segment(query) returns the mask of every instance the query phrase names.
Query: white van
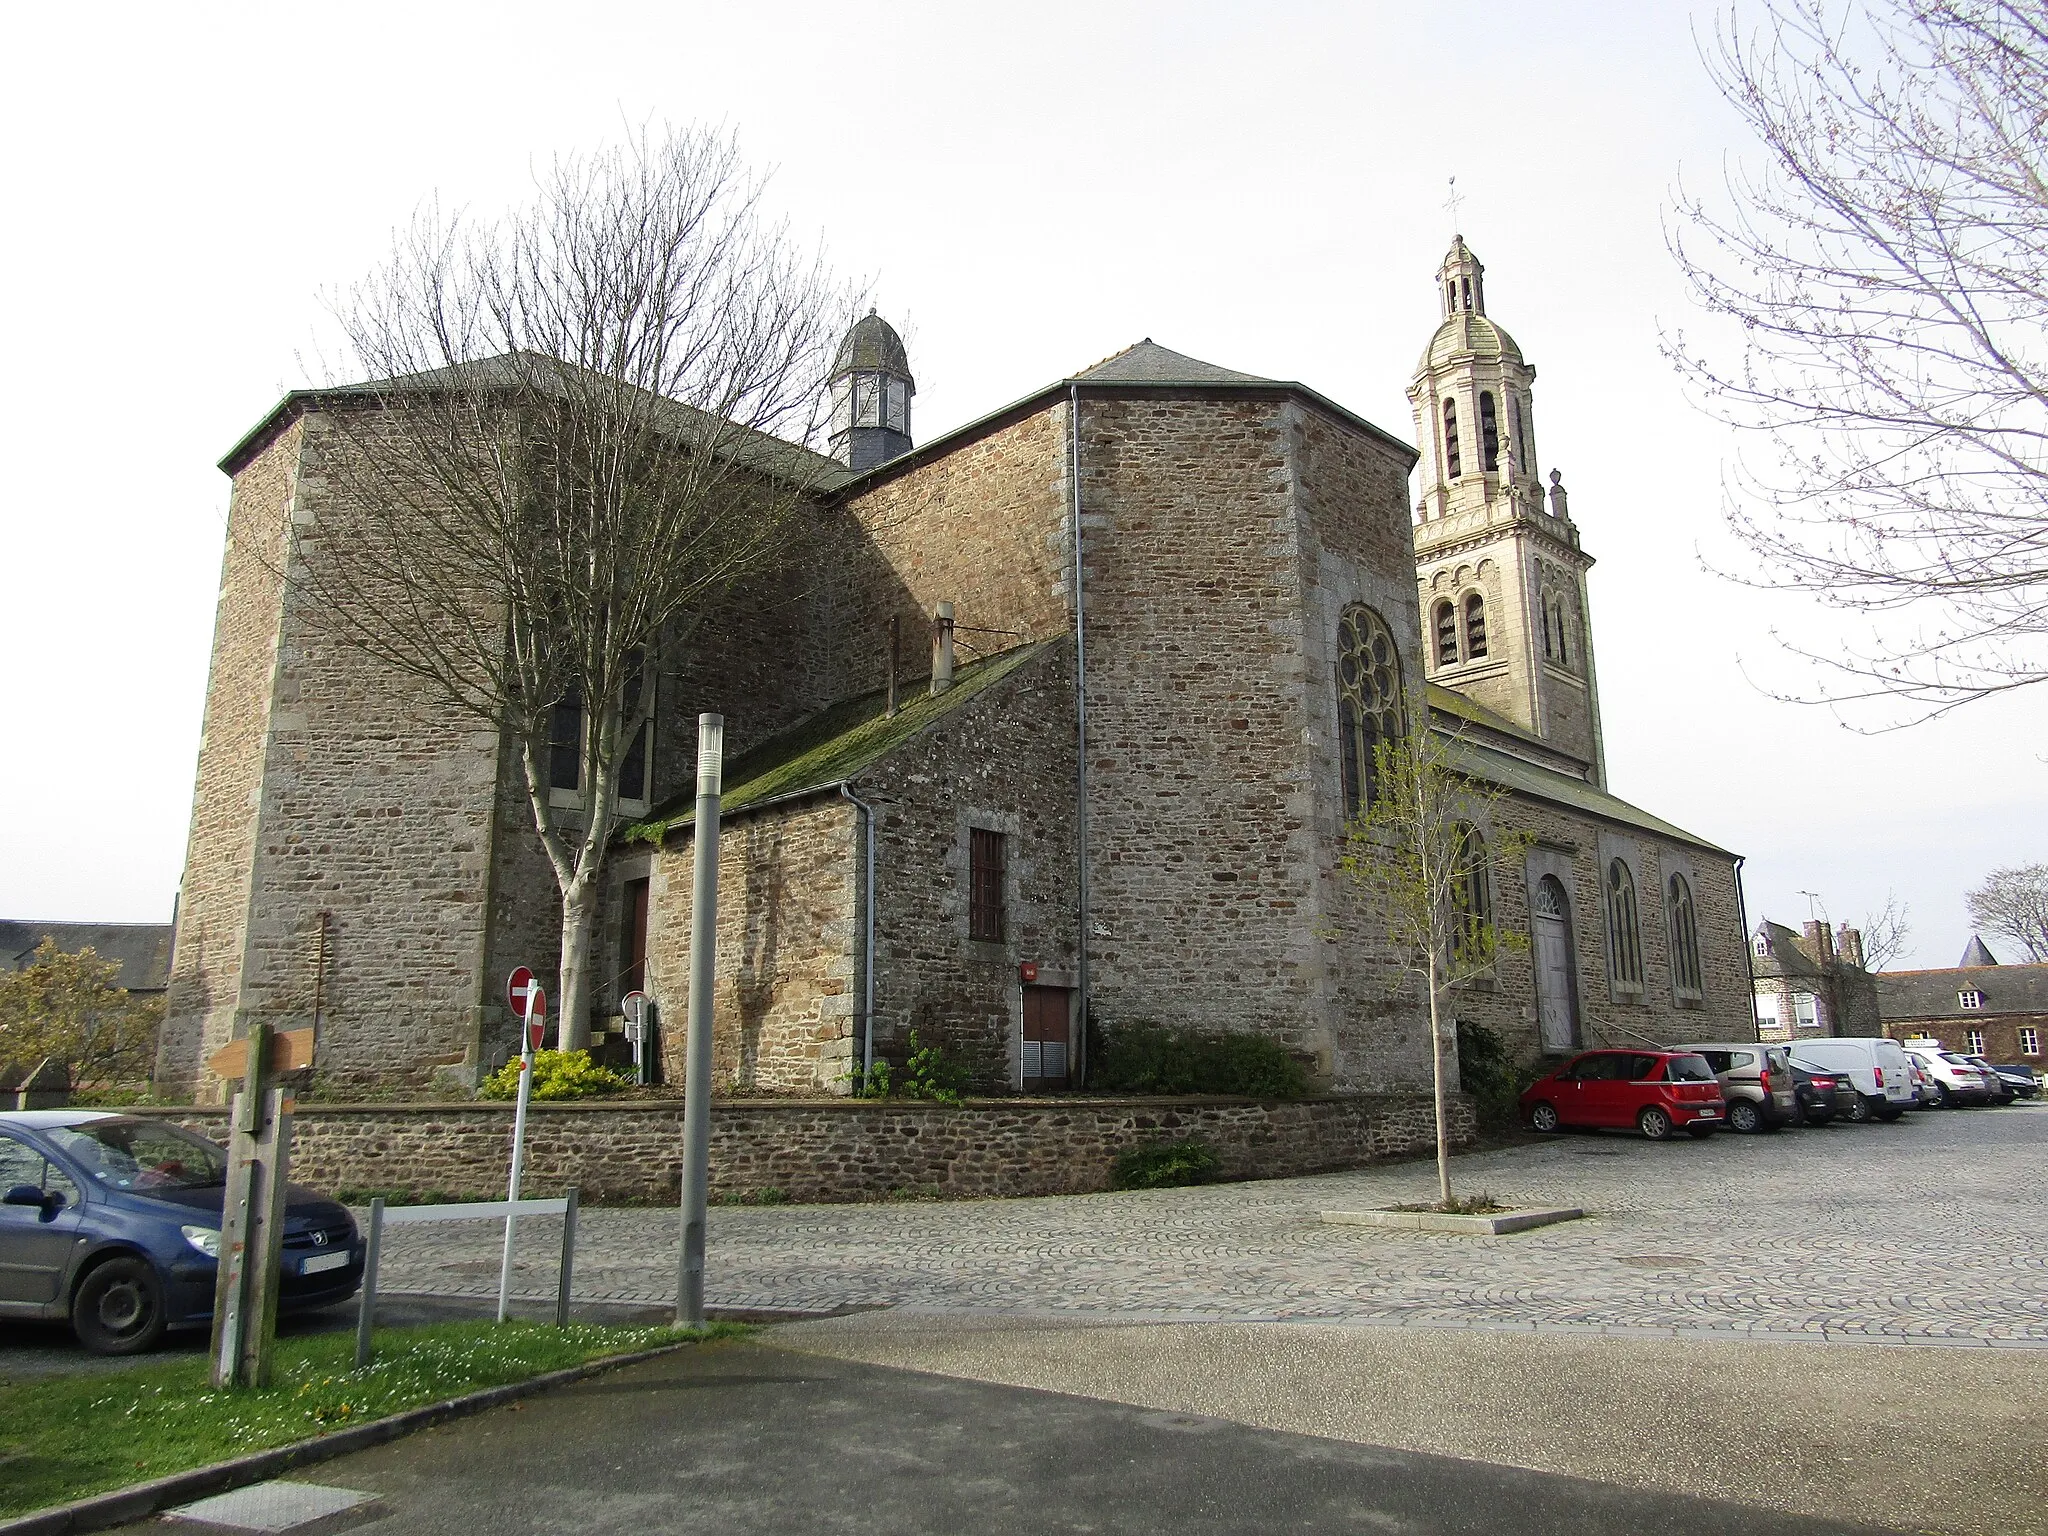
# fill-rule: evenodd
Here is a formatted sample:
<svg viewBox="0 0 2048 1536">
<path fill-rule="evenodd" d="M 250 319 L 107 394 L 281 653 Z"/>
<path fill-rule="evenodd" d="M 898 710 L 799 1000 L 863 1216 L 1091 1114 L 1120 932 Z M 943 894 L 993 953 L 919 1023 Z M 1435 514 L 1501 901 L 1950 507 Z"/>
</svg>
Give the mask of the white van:
<svg viewBox="0 0 2048 1536">
<path fill-rule="evenodd" d="M 1793 1042 L 1790 1049 L 1794 1063 L 1808 1070 L 1830 1073 L 1847 1079 L 1856 1091 L 1857 1101 L 1847 1118 L 1858 1123 L 1872 1119 L 1895 1120 L 1906 1110 L 1915 1107 L 1916 1099 L 1905 1049 L 1894 1039 L 1865 1037 L 1834 1037 Z"/>
</svg>

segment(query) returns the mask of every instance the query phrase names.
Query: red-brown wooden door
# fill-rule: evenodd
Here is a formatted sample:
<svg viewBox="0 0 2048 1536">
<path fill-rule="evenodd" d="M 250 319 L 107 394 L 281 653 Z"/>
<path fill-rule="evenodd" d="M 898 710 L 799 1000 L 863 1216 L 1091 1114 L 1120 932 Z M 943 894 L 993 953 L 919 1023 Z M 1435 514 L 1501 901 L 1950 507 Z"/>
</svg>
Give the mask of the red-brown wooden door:
<svg viewBox="0 0 2048 1536">
<path fill-rule="evenodd" d="M 1024 1014 L 1023 1029 L 1023 1087 L 1026 1092 L 1060 1090 L 1069 1086 L 1070 1067 L 1069 1008 L 1070 989 L 1050 986 L 1027 985 L 1023 987 Z"/>
</svg>

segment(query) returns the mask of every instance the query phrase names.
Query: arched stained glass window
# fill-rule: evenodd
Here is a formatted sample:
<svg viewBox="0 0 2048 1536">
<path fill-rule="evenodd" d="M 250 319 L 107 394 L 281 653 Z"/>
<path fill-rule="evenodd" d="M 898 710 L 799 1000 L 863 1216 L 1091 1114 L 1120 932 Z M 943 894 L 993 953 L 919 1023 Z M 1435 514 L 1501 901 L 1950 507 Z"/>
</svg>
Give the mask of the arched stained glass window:
<svg viewBox="0 0 2048 1536">
<path fill-rule="evenodd" d="M 1679 873 L 1670 878 L 1668 891 L 1669 923 L 1675 988 L 1680 996 L 1695 999 L 1703 997 L 1703 981 L 1694 904 L 1689 882 Z"/>
<path fill-rule="evenodd" d="M 1433 619 L 1437 663 L 1439 667 L 1456 665 L 1459 659 L 1456 608 L 1449 600 L 1439 601 L 1434 610 Z"/>
<path fill-rule="evenodd" d="M 1446 400 L 1443 405 L 1443 431 L 1446 475 L 1453 480 L 1462 474 L 1462 467 L 1455 400 Z"/>
<path fill-rule="evenodd" d="M 1464 602 L 1464 654 L 1468 660 L 1484 658 L 1488 653 L 1484 598 L 1477 592 L 1466 595 Z"/>
<path fill-rule="evenodd" d="M 1389 627 L 1376 611 L 1359 603 L 1346 608 L 1339 625 L 1337 673 L 1342 791 L 1347 816 L 1360 815 L 1371 803 L 1375 789 L 1377 748 L 1380 742 L 1397 739 L 1405 732 L 1405 707 L 1399 654 Z"/>
<path fill-rule="evenodd" d="M 1606 882 L 1608 943 L 1611 984 L 1616 991 L 1640 993 L 1644 974 L 1638 904 L 1634 876 L 1622 858 L 1609 861 Z"/>
</svg>

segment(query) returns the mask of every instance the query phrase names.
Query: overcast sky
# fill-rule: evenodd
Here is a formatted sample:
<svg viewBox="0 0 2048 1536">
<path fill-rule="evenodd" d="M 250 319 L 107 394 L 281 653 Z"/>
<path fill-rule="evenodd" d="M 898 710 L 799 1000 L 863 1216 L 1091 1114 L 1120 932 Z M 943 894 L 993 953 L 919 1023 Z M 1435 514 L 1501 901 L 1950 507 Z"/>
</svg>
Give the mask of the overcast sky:
<svg viewBox="0 0 2048 1536">
<path fill-rule="evenodd" d="M 1451 232 L 1445 181 L 1457 176 L 1465 236 L 1487 266 L 1488 308 L 1534 363 L 1540 465 L 1562 469 L 1594 569 L 1592 611 L 1613 789 L 1747 858 L 1750 915 L 1798 923 L 1817 900 L 1839 922 L 1898 895 L 1913 911 L 1913 964 L 1953 965 L 1967 937 L 1961 894 L 1992 865 L 2048 858 L 2043 786 L 2048 694 L 2013 696 L 1907 732 L 1870 737 L 1764 691 L 1807 684 L 1770 637 L 1774 626 L 1824 644 L 1845 621 L 1702 573 L 1699 552 L 1737 560 L 1719 529 L 1723 476 L 1737 445 L 1689 407 L 1658 349 L 1659 326 L 1695 328 L 1659 230 L 1678 175 L 1712 180 L 1741 142 L 1698 65 L 1691 29 L 1713 13 L 1679 4 L 1378 4 L 708 5 L 42 6 L 11 13 L 0 105 L 4 166 L 4 584 L 0 632 L 17 683 L 0 763 L 0 916 L 154 921 L 168 917 L 183 858 L 229 487 L 214 463 L 287 389 L 313 380 L 322 293 L 367 271 L 423 198 L 490 211 L 524 194 L 534 165 L 650 118 L 730 124 L 797 230 L 818 235 L 910 339 L 917 436 L 925 439 L 1146 337 L 1217 364 L 1304 382 L 1412 441 L 1404 389 L 1437 317 L 1431 278 Z"/>
</svg>

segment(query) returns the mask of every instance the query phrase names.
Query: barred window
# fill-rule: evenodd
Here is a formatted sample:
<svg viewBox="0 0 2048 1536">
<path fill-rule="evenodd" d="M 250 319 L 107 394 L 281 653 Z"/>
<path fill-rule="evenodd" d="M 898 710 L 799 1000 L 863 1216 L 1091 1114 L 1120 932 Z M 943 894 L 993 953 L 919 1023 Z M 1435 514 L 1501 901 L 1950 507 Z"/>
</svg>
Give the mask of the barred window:
<svg viewBox="0 0 2048 1536">
<path fill-rule="evenodd" d="M 1681 997 L 1697 999 L 1704 995 L 1695 910 L 1689 884 L 1682 875 L 1674 874 L 1669 883 L 1669 925 L 1675 988 Z"/>
<path fill-rule="evenodd" d="M 1488 654 L 1484 598 L 1477 592 L 1466 595 L 1464 606 L 1464 625 L 1465 655 L 1468 660 L 1483 658 Z"/>
<path fill-rule="evenodd" d="M 1633 874 L 1623 860 L 1616 858 L 1609 863 L 1606 882 L 1608 942 L 1611 980 L 1615 990 L 1638 993 L 1642 990 L 1644 974 L 1637 895 Z"/>
<path fill-rule="evenodd" d="M 1356 603 L 1345 610 L 1339 625 L 1337 673 L 1341 786 L 1347 817 L 1364 813 L 1375 795 L 1377 748 L 1381 742 L 1399 739 L 1406 729 L 1399 653 L 1385 620 L 1371 608 Z"/>
<path fill-rule="evenodd" d="M 1004 878 L 1005 870 L 1005 836 L 999 832 L 977 828 L 970 831 L 970 884 L 969 935 L 974 940 L 1000 942 L 1005 938 Z"/>
<path fill-rule="evenodd" d="M 1447 600 L 1438 603 L 1434 611 L 1434 625 L 1438 667 L 1453 666 L 1459 661 L 1456 612 L 1452 603 Z"/>
</svg>

